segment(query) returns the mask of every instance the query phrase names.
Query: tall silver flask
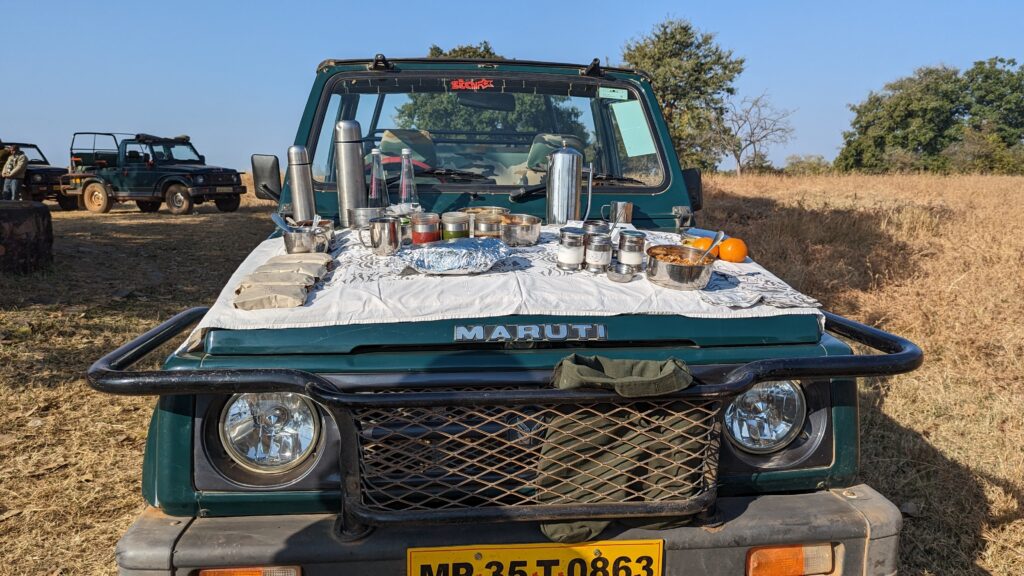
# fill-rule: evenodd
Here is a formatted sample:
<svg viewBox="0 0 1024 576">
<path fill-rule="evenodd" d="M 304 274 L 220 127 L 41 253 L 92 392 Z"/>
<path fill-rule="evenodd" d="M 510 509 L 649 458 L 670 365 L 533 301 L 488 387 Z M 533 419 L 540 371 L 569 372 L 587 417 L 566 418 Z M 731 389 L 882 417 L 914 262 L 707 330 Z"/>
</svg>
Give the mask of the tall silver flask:
<svg viewBox="0 0 1024 576">
<path fill-rule="evenodd" d="M 287 177 L 290 187 L 293 219 L 298 222 L 312 220 L 316 212 L 311 169 L 309 157 L 305 146 L 290 146 L 287 153 L 288 166 L 287 171 Z"/>
<path fill-rule="evenodd" d="M 568 147 L 564 141 L 562 147 L 549 155 L 547 182 L 546 224 L 551 225 L 564 225 L 570 220 L 579 220 L 582 182 L 582 173 L 583 155 L 575 149 Z"/>
<path fill-rule="evenodd" d="M 367 206 L 367 188 L 365 176 L 364 160 L 361 128 L 359 122 L 352 120 L 342 120 L 337 123 L 334 130 L 334 138 L 336 175 L 339 215 L 339 219 L 342 227 L 350 227 L 349 216 L 349 209 L 362 208 Z"/>
</svg>

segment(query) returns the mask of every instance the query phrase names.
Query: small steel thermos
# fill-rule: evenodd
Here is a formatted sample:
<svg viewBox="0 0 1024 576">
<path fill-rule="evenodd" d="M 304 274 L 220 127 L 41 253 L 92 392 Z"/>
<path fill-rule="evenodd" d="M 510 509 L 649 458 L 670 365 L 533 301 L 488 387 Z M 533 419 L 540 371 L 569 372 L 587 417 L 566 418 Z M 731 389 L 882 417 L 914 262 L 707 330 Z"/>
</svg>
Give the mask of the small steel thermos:
<svg viewBox="0 0 1024 576">
<path fill-rule="evenodd" d="M 351 227 L 349 220 L 349 210 L 367 207 L 367 190 L 361 129 L 360 124 L 353 120 L 342 120 L 337 123 L 334 130 L 334 138 L 336 177 L 339 215 L 339 219 L 342 227 Z"/>
<path fill-rule="evenodd" d="M 287 153 L 288 164 L 287 173 L 291 196 L 292 210 L 292 217 L 297 222 L 311 221 L 316 213 L 311 169 L 309 157 L 305 146 L 290 146 Z"/>
</svg>

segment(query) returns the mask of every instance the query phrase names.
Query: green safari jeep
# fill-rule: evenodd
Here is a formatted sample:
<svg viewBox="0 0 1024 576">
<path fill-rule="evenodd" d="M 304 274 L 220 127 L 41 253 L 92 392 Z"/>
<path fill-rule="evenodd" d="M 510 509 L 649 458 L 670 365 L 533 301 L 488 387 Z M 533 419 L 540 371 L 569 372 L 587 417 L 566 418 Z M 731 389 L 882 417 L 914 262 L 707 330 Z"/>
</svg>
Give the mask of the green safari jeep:
<svg viewBox="0 0 1024 576">
<path fill-rule="evenodd" d="M 168 211 L 176 215 L 191 213 L 194 205 L 212 200 L 221 212 L 233 212 L 240 206 L 240 195 L 247 192 L 237 171 L 208 165 L 186 136 L 167 138 L 143 134 L 130 135 L 111 133 L 77 132 L 73 136 L 71 147 L 71 167 L 66 177 L 65 195 L 80 197 L 82 206 L 94 213 L 107 213 L 115 202 L 134 201 L 141 212 L 157 212 L 162 204 L 166 204 Z"/>
<path fill-rule="evenodd" d="M 923 362 L 920 348 L 898 336 L 816 309 L 702 307 L 703 313 L 654 313 L 643 306 L 579 313 L 581 294 L 568 293 L 545 313 L 492 313 L 485 306 L 521 297 L 444 289 L 446 279 L 412 276 L 398 282 L 434 282 L 402 303 L 370 285 L 381 314 L 354 309 L 357 320 L 325 312 L 302 324 L 231 309 L 234 279 L 212 308 L 188 309 L 98 360 L 88 371 L 89 384 L 103 393 L 158 396 L 145 450 L 142 493 L 148 507 L 116 546 L 120 574 L 142 576 L 405 574 L 412 576 L 894 575 L 902 516 L 884 496 L 858 481 L 859 440 L 856 378 L 910 372 Z M 358 120 L 367 157 L 373 147 L 389 158 L 412 149 L 420 204 L 432 213 L 486 205 L 544 217 L 545 160 L 555 139 L 577 148 L 592 165 L 594 206 L 626 198 L 634 204 L 632 225 L 653 232 L 711 234 L 690 225 L 702 202 L 699 172 L 680 167 L 648 77 L 638 70 L 507 60 L 389 60 L 379 55 L 372 60 L 327 60 L 318 69 L 294 142 L 309 151 L 318 214 L 338 219 L 333 128 L 341 120 Z M 622 361 L 685 360 L 693 384 L 669 394 L 636 398 L 603 388 L 553 388 L 553 368 L 565 359 L 593 356 Z M 201 323 L 157 371 L 132 371 L 132 365 L 167 342 L 177 341 L 197 322 Z M 281 212 L 288 212 L 292 182 L 278 183 L 272 170 L 255 188 L 278 199 Z M 629 290 L 582 271 L 570 273 L 600 292 Z M 439 317 L 390 318 L 396 308 L 439 307 Z M 336 307 L 366 294 L 333 286 Z M 319 310 L 325 295 L 287 314 Z M 854 354 L 848 342 L 858 343 L 879 354 Z M 638 278 L 635 290 L 656 290 Z M 484 282 L 493 272 L 463 280 Z"/>
</svg>

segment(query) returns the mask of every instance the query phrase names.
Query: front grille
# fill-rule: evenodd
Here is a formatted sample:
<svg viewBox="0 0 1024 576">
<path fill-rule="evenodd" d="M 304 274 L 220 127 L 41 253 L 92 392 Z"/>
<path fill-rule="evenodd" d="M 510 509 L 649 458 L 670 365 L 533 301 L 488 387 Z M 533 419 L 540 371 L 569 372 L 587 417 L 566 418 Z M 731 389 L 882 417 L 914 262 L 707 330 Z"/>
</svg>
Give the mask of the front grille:
<svg viewBox="0 0 1024 576">
<path fill-rule="evenodd" d="M 228 171 L 224 173 L 210 173 L 204 176 L 208 185 L 234 185 L 234 175 Z"/>
<path fill-rule="evenodd" d="M 559 402 L 516 405 L 450 405 L 421 402 L 402 407 L 392 391 L 358 394 L 392 398 L 387 406 L 374 406 L 372 401 L 357 403 L 350 409 L 358 457 L 358 507 L 374 518 L 399 517 L 410 513 L 476 511 L 534 508 L 563 509 L 559 515 L 588 515 L 588 508 L 622 504 L 639 506 L 650 515 L 706 507 L 714 497 L 720 433 L 721 398 L 624 399 L 580 392 L 581 402 Z"/>
</svg>

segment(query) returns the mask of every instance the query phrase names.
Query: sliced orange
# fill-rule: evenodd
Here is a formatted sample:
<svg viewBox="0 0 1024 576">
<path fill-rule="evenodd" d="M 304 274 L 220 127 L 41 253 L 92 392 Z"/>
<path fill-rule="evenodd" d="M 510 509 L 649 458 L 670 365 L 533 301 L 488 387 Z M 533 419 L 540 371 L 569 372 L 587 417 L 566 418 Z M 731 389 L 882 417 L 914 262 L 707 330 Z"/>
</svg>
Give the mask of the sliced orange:
<svg viewBox="0 0 1024 576">
<path fill-rule="evenodd" d="M 735 238 L 728 238 L 721 243 L 718 247 L 719 257 L 723 260 L 737 263 L 745 261 L 748 255 L 748 250 L 746 245 L 741 239 Z"/>
</svg>

